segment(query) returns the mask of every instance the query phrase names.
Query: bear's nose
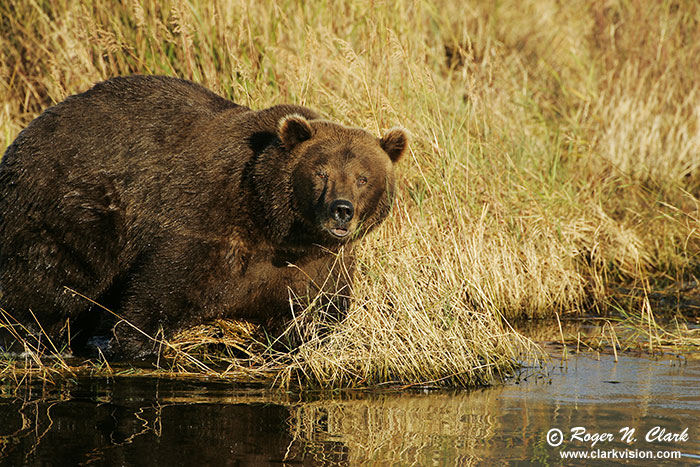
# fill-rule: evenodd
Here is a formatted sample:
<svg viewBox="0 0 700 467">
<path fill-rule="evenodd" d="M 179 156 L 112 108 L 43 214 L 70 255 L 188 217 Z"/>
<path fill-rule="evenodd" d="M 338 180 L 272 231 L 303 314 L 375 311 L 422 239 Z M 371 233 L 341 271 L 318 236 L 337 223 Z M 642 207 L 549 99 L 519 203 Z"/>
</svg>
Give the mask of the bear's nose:
<svg viewBox="0 0 700 467">
<path fill-rule="evenodd" d="M 331 203 L 330 209 L 332 217 L 338 222 L 342 224 L 349 222 L 352 218 L 354 214 L 354 207 L 350 201 L 341 199 L 337 199 Z"/>
</svg>

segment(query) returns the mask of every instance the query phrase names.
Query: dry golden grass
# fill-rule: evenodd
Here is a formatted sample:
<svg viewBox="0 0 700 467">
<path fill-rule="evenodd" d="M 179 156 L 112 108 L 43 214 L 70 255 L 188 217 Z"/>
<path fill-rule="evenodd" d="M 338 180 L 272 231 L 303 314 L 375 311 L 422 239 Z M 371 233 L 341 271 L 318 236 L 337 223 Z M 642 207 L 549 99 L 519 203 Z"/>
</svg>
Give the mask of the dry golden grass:
<svg viewBox="0 0 700 467">
<path fill-rule="evenodd" d="M 610 285 L 662 287 L 697 276 L 699 247 L 700 131 L 699 81 L 695 77 L 700 49 L 700 5 L 690 0 L 651 2 L 632 0 L 605 2 L 538 0 L 496 2 L 425 0 L 392 2 L 255 2 L 246 0 L 93 2 L 9 0 L 0 6 L 0 133 L 6 145 L 45 107 L 110 76 L 136 73 L 169 74 L 191 79 L 254 109 L 288 101 L 313 107 L 329 118 L 377 132 L 399 124 L 413 133 L 410 153 L 400 168 L 398 198 L 391 219 L 363 243 L 352 312 L 330 335 L 311 337 L 295 354 L 268 355 L 261 365 L 286 382 L 301 378 L 322 385 L 435 382 L 465 385 L 485 383 L 532 354 L 530 345 L 500 319 L 606 309 L 614 296 Z M 234 354 L 250 365 L 258 365 L 246 344 Z"/>
</svg>

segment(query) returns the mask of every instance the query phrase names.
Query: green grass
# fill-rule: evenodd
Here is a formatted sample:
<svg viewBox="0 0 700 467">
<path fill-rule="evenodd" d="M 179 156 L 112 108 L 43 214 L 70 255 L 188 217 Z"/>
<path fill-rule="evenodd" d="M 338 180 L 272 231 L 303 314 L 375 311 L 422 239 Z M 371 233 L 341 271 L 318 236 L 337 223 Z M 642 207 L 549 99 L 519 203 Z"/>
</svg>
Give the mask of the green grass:
<svg viewBox="0 0 700 467">
<path fill-rule="evenodd" d="M 6 145 L 44 108 L 111 76 L 135 73 L 169 74 L 191 79 L 254 109 L 287 102 L 314 107 L 326 117 L 377 133 L 399 124 L 412 132 L 411 150 L 399 168 L 399 193 L 391 219 L 368 238 L 361 250 L 356 300 L 348 320 L 327 338 L 311 339 L 295 354 L 268 356 L 278 377 L 327 386 L 430 382 L 461 385 L 483 384 L 533 355 L 530 343 L 511 330 L 501 319 L 614 310 L 620 287 L 665 290 L 698 276 L 700 159 L 700 83 L 696 78 L 700 41 L 700 5 L 689 0 L 642 3 L 632 0 L 611 3 L 543 0 L 487 2 L 407 1 L 391 3 L 332 1 L 323 2 L 218 0 L 214 1 L 51 2 L 10 0 L 0 7 L 0 133 Z M 646 313 L 638 301 L 628 301 L 628 315 Z"/>
</svg>

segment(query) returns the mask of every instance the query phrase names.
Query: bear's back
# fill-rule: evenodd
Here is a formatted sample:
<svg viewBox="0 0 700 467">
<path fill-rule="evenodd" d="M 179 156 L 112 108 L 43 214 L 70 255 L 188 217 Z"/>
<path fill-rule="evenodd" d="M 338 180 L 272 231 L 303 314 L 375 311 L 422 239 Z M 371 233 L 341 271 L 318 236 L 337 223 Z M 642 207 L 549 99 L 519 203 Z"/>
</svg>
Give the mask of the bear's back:
<svg viewBox="0 0 700 467">
<path fill-rule="evenodd" d="M 0 165 L 0 263 L 6 262 L 9 256 L 22 256 L 29 231 L 41 236 L 53 235 L 77 251 L 118 251 L 125 243 L 141 245 L 131 241 L 135 235 L 150 237 L 167 225 L 186 225 L 203 231 L 209 219 L 207 208 L 214 204 L 212 191 L 202 188 L 217 182 L 224 190 L 230 186 L 230 174 L 208 161 L 216 152 L 221 138 L 216 135 L 206 137 L 212 123 L 233 120 L 251 110 L 221 97 L 199 85 L 177 78 L 134 75 L 105 81 L 48 109 L 28 125 L 8 148 Z"/>
<path fill-rule="evenodd" d="M 190 180 L 201 164 L 192 154 L 202 154 L 202 144 L 206 145 L 210 153 L 216 150 L 219 138 L 213 137 L 206 140 L 208 129 L 217 122 L 235 120 L 237 116 L 251 110 L 218 95 L 195 83 L 171 77 L 134 75 L 114 78 L 96 85 L 86 92 L 72 96 L 48 109 L 28 125 L 8 148 L 0 164 L 0 205 L 6 216 L 12 212 L 15 199 L 32 199 L 43 208 L 75 198 L 90 198 L 91 203 L 100 201 L 113 184 L 125 196 L 131 195 L 138 201 L 153 194 L 157 204 L 161 193 L 177 198 L 178 192 L 163 193 L 164 185 L 176 172 L 181 173 L 178 183 L 189 180 L 191 185 L 201 184 L 201 180 Z"/>
<path fill-rule="evenodd" d="M 122 149 L 126 145 L 134 146 L 134 137 L 138 137 L 144 143 L 151 137 L 156 144 L 167 143 L 171 146 L 182 141 L 195 123 L 208 121 L 221 113 L 235 114 L 251 110 L 220 96 L 197 84 L 177 78 L 160 76 L 133 75 L 114 78 L 97 84 L 87 91 L 67 98 L 60 103 L 46 110 L 26 127 L 8 148 L 2 160 L 2 165 L 11 165 L 17 157 L 57 159 L 67 155 L 73 157 L 87 154 L 91 157 L 105 153 L 104 148 Z M 24 160 L 24 165 L 32 163 Z"/>
<path fill-rule="evenodd" d="M 216 94 L 200 85 L 183 79 L 164 76 L 135 75 L 114 78 L 98 83 L 86 92 L 69 97 L 56 107 L 69 106 L 76 101 L 87 100 L 91 105 L 108 106 L 113 111 L 120 108 L 126 110 L 137 106 L 140 110 L 146 106 L 151 106 L 153 111 L 172 111 L 186 108 L 198 114 L 211 114 L 231 109 L 250 110 L 246 107 L 241 106 Z M 133 114 L 129 117 L 139 117 Z"/>
</svg>

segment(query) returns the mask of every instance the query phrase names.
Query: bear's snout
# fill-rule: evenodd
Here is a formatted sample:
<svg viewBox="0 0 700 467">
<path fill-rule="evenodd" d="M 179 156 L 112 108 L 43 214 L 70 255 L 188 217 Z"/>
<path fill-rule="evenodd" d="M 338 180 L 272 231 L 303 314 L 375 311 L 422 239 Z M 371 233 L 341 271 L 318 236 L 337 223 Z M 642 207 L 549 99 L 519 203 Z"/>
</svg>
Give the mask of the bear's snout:
<svg viewBox="0 0 700 467">
<path fill-rule="evenodd" d="M 326 227 L 334 236 L 340 238 L 345 237 L 349 234 L 351 229 L 348 225 L 353 218 L 354 214 L 354 206 L 349 200 L 341 199 L 337 199 L 330 204 L 330 215 L 331 221 L 334 225 Z"/>
<path fill-rule="evenodd" d="M 337 199 L 331 203 L 330 209 L 332 218 L 340 224 L 345 224 L 350 221 L 353 217 L 354 213 L 354 209 L 353 205 L 350 201 L 342 199 Z"/>
</svg>

